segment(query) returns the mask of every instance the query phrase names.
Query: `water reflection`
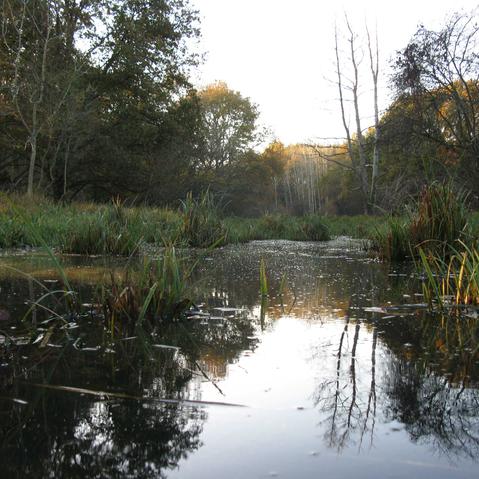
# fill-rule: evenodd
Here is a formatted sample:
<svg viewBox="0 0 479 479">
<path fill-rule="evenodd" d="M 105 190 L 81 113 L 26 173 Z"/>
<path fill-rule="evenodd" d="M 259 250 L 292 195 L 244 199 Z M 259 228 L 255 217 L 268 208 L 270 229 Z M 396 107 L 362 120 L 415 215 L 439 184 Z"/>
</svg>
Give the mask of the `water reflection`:
<svg viewBox="0 0 479 479">
<path fill-rule="evenodd" d="M 400 447 L 405 455 L 414 453 L 417 463 L 433 463 L 438 457 L 453 463 L 468 459 L 445 477 L 467 477 L 471 470 L 477 471 L 479 432 L 477 326 L 474 321 L 461 322 L 428 317 L 421 306 L 420 285 L 407 269 L 390 269 L 366 257 L 358 245 L 342 241 L 326 245 L 279 242 L 262 242 L 220 249 L 203 258 L 195 278 L 193 296 L 212 317 L 146 331 L 147 341 L 131 330 L 112 338 L 95 318 L 85 318 L 85 323 L 67 333 L 57 331 L 47 346 L 24 344 L 17 338 L 29 336 L 25 323 L 17 322 L 26 309 L 25 300 L 39 294 L 35 284 L 6 271 L 1 275 L 0 334 L 0 416 L 1 452 L 9 476 L 56 477 L 201 477 L 201 467 L 220 457 L 218 477 L 233 476 L 234 462 L 225 450 L 253 439 L 276 437 L 282 423 L 281 441 L 265 440 L 280 469 L 288 461 L 296 465 L 297 477 L 316 477 L 294 453 L 299 444 L 306 450 L 322 451 L 322 465 L 327 464 L 327 450 L 342 454 L 345 462 L 351 451 L 365 459 L 379 449 L 384 460 L 395 458 Z M 184 403 L 168 404 L 153 401 L 161 398 L 247 403 L 255 424 L 246 425 L 236 412 L 218 414 L 217 408 Z M 34 383 L 46 383 L 127 394 L 144 400 L 84 395 L 34 387 Z M 80 259 L 74 258 L 72 266 L 84 297 L 109 265 L 95 264 L 88 281 L 81 279 Z M 269 300 L 261 304 L 259 296 L 259 261 L 264 257 L 270 286 Z M 38 258 L 33 264 L 22 258 L 42 280 L 56 280 L 50 269 Z M 266 460 L 256 447 L 244 450 L 245 460 L 254 468 L 262 467 Z M 241 423 L 245 432 L 232 437 L 225 432 Z M 36 321 L 40 324 L 48 315 L 39 312 Z M 410 475 L 421 478 L 423 473 L 415 468 Z M 301 421 L 290 411 L 304 411 Z M 255 468 L 246 477 L 262 475 Z"/>
<path fill-rule="evenodd" d="M 377 401 L 376 392 L 376 364 L 377 330 L 373 330 L 371 349 L 370 380 L 369 389 L 358 384 L 357 371 L 357 350 L 361 324 L 358 320 L 352 324 L 347 316 L 339 341 L 336 357 L 336 363 L 335 378 L 322 380 L 314 394 L 315 404 L 325 417 L 321 422 L 324 429 L 324 438 L 328 446 L 340 451 L 351 444 L 355 435 L 360 447 L 365 439 L 371 447 L 373 443 Z M 348 336 L 350 329 L 353 335 L 351 350 L 347 350 Z"/>
</svg>

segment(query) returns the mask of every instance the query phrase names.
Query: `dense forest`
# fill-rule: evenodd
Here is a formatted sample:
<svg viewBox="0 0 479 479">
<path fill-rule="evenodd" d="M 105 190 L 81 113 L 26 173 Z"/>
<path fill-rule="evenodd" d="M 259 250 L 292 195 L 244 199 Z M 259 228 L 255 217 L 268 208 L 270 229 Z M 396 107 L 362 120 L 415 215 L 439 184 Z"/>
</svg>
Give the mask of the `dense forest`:
<svg viewBox="0 0 479 479">
<path fill-rule="evenodd" d="M 377 107 L 377 81 L 378 75 L 377 38 L 361 45 L 361 38 L 347 22 L 344 39 L 350 53 L 341 57 L 336 36 L 336 64 L 330 67 L 335 71 L 345 130 L 344 140 L 334 144 L 283 145 L 278 139 L 266 146 L 258 108 L 253 101 L 219 81 L 198 90 L 191 84 L 191 75 L 202 59 L 194 47 L 200 40 L 199 15 L 186 0 L 63 0 L 2 0 L 1 7 L 0 74 L 0 190 L 39 195 L 62 201 L 108 201 L 114 196 L 135 204 L 172 205 L 192 191 L 194 196 L 208 189 L 220 198 L 230 214 L 256 216 L 266 212 L 340 214 L 372 213 L 396 210 L 425 183 L 434 179 L 452 179 L 472 192 L 471 198 L 477 202 L 479 187 L 479 72 L 477 12 L 454 14 L 437 31 L 422 26 L 392 61 L 390 84 L 393 100 L 381 115 Z M 376 120 L 372 126 L 361 124 L 358 108 L 354 129 L 344 114 L 343 94 L 352 94 L 355 101 L 358 89 L 357 57 L 367 59 L 362 67 L 370 68 L 375 91 Z M 347 84 L 345 68 L 357 73 Z"/>
</svg>

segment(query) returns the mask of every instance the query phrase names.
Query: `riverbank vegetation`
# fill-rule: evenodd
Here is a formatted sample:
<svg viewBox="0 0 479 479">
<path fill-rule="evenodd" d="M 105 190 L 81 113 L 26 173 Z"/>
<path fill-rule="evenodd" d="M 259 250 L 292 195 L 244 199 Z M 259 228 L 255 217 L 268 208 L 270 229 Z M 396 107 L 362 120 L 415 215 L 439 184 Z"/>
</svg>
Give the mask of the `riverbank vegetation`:
<svg viewBox="0 0 479 479">
<path fill-rule="evenodd" d="M 2 196 L 0 210 L 0 248 L 14 248 L 39 247 L 45 244 L 59 252 L 67 254 L 108 255 L 120 255 L 127 256 L 138 253 L 148 246 L 163 246 L 167 244 L 175 244 L 180 247 L 196 247 L 203 248 L 260 239 L 278 239 L 312 241 L 321 241 L 331 239 L 330 228 L 342 235 L 346 232 L 344 219 L 327 219 L 314 214 L 296 217 L 277 214 L 254 218 L 225 217 L 212 196 L 207 192 L 196 200 L 190 194 L 179 204 L 178 208 L 139 206 L 128 207 L 116 200 L 109 204 L 79 203 L 62 204 L 40 197 L 31 200 L 22 196 Z M 349 221 L 356 223 L 359 231 L 361 219 Z"/>
<path fill-rule="evenodd" d="M 451 183 L 444 183 L 434 182 L 424 187 L 417 201 L 411 203 L 402 217 L 391 217 L 371 235 L 371 249 L 384 259 L 389 260 L 402 260 L 419 256 L 419 249 L 437 254 L 442 257 L 449 257 L 462 242 L 473 242 L 477 237 L 477 231 L 473 230 L 469 221 L 474 217 L 468 209 L 467 196 L 463 191 L 456 191 Z"/>
<path fill-rule="evenodd" d="M 170 0 L 148 4 L 141 2 L 118 1 L 112 8 L 103 3 L 37 2 L 24 9 L 24 2 L 6 1 L 2 9 L 2 39 L 0 53 L 0 189 L 9 193 L 39 194 L 54 201 L 107 204 L 116 197 L 129 206 L 146 205 L 159 210 L 158 221 L 171 223 L 166 207 L 174 209 L 191 193 L 191 200 L 198 200 L 206 190 L 222 200 L 223 215 L 253 218 L 276 216 L 321 216 L 402 213 L 403 206 L 429 182 L 449 180 L 470 191 L 471 207 L 477 208 L 479 194 L 477 110 L 479 103 L 479 63 L 475 50 L 479 34 L 473 27 L 477 11 L 452 15 L 437 31 L 422 26 L 394 59 L 391 81 L 393 101 L 371 127 L 360 124 L 356 135 L 347 128 L 345 138 L 334 143 L 284 145 L 279 138 L 271 142 L 259 121 L 259 106 L 221 81 L 195 90 L 190 80 L 202 57 L 187 47 L 200 38 L 199 15 L 187 1 Z M 360 56 L 371 57 L 360 68 L 372 67 L 374 86 L 379 74 L 373 35 L 366 38 L 347 21 L 346 38 L 357 51 L 342 59 L 337 31 L 337 68 L 340 73 L 339 96 L 358 90 L 345 84 L 349 64 Z M 90 250 L 94 252 L 99 228 L 92 223 L 89 234 Z M 129 251 L 122 237 L 121 244 L 108 244 L 106 251 Z M 287 235 L 312 237 L 316 236 L 293 226 Z M 189 237 L 187 243 L 200 246 L 211 239 Z M 357 98 L 344 98 L 338 109 L 357 103 Z M 12 229 L 10 244 L 21 233 Z M 155 235 L 153 226 L 145 236 Z"/>
<path fill-rule="evenodd" d="M 477 10 L 450 15 L 437 30 L 421 25 L 405 47 L 394 55 L 391 74 L 392 100 L 379 117 L 377 92 L 380 70 L 378 38 L 367 29 L 362 33 L 346 18 L 335 30 L 336 79 L 345 137 L 334 142 L 285 145 L 278 139 L 271 140 L 260 122 L 260 110 L 254 101 L 220 81 L 195 89 L 191 81 L 202 56 L 190 46 L 200 38 L 200 15 L 188 1 L 139 2 L 118 1 L 111 7 L 102 2 L 83 3 L 6 1 L 3 5 L 0 52 L 0 190 L 4 192 L 0 205 L 0 248 L 46 246 L 64 254 L 112 255 L 132 256 L 154 246 L 207 248 L 259 239 L 322 241 L 341 234 L 370 240 L 371 251 L 389 261 L 435 255 L 444 262 L 462 251 L 461 244 L 474 251 L 479 219 L 473 212 L 479 205 L 478 137 L 479 77 Z M 365 76 L 369 76 L 373 93 L 374 124 L 365 128 L 358 98 Z M 347 104 L 356 120 L 354 128 L 347 122 Z M 347 55 L 341 44 L 344 39 L 349 44 Z"/>
</svg>

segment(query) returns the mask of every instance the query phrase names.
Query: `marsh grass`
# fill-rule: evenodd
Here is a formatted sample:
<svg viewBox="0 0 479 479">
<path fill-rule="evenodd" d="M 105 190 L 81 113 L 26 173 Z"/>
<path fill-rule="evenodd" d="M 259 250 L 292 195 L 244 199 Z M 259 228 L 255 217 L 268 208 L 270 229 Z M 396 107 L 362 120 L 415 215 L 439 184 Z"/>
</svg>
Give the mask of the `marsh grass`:
<svg viewBox="0 0 479 479">
<path fill-rule="evenodd" d="M 353 238 L 362 239 L 368 238 L 390 218 L 386 216 L 371 216 L 363 215 L 351 216 L 343 215 L 341 216 L 324 216 L 322 218 L 332 236 L 348 236 Z"/>
<path fill-rule="evenodd" d="M 24 274 L 36 285 L 40 292 L 37 296 L 28 301 L 29 307 L 24 317 L 24 322 L 28 322 L 33 336 L 40 337 L 35 333 L 40 325 L 48 324 L 48 332 L 42 334 L 48 340 L 53 332 L 62 332 L 65 339 L 68 335 L 68 327 L 86 317 L 100 322 L 105 321 L 106 330 L 110 332 L 112 339 L 117 332 L 143 334 L 165 321 L 169 322 L 185 318 L 184 314 L 193 304 L 188 295 L 191 274 L 196 264 L 188 266 L 177 258 L 174 246 L 168 246 L 158 260 L 145 260 L 140 270 L 130 270 L 127 265 L 124 272 L 110 272 L 110 278 L 97 285 L 95 290 L 88 292 L 89 299 L 94 303 L 83 303 L 79 292 L 70 283 L 60 262 L 53 252 L 49 249 L 61 286 L 50 289 L 42 282 L 29 275 Z"/>
<path fill-rule="evenodd" d="M 479 252 L 476 246 L 468 246 L 462 242 L 460 250 L 456 250 L 446 259 L 439 254 L 419 248 L 419 263 L 418 268 L 424 272 L 423 293 L 431 309 L 443 309 L 451 308 L 456 311 L 461 308 L 469 306 L 479 306 Z"/>
<path fill-rule="evenodd" d="M 37 247 L 43 246 L 42 239 L 52 248 L 59 252 L 69 254 L 110 255 L 118 255 L 129 256 L 141 250 L 142 245 L 149 243 L 161 246 L 165 241 L 171 243 L 180 236 L 181 217 L 175 211 L 162 208 L 132 207 L 128 208 L 116 200 L 107 205 L 98 205 L 78 203 L 67 205 L 55 204 L 45 200 L 38 200 L 38 204 L 33 204 L 17 198 L 2 196 L 0 206 L 0 248 Z"/>
<path fill-rule="evenodd" d="M 376 252 L 385 258 L 401 259 L 410 256 L 410 243 L 426 243 L 440 250 L 457 233 L 461 239 L 466 239 L 470 227 L 459 234 L 465 218 L 469 218 L 474 230 L 479 232 L 479 214 L 470 214 L 460 205 L 454 205 L 454 198 L 445 187 L 438 185 L 433 193 L 423 195 L 431 205 L 424 204 L 418 217 L 411 213 L 402 217 L 395 218 L 362 216 L 350 217 L 346 216 L 328 217 L 318 215 L 292 216 L 277 214 L 267 214 L 259 218 L 222 218 L 222 211 L 217 202 L 208 192 L 196 200 L 189 194 L 178 210 L 145 206 L 127 206 L 117 200 L 105 205 L 89 203 L 58 204 L 40 197 L 30 200 L 18 195 L 0 195 L 0 248 L 39 247 L 44 244 L 37 239 L 42 237 L 49 247 L 60 253 L 75 254 L 130 256 L 150 247 L 161 247 L 166 243 L 179 246 L 207 247 L 258 240 L 326 241 L 332 236 L 346 235 L 358 238 L 369 238 Z M 452 211 L 455 216 L 445 222 L 447 211 Z M 442 203 L 436 201 L 441 194 L 446 198 Z M 407 242 L 405 238 L 415 239 Z"/>
<path fill-rule="evenodd" d="M 181 232 L 181 238 L 191 247 L 207 248 L 213 245 L 220 245 L 226 243 L 227 239 L 227 230 L 223 222 L 220 208 L 218 203 L 210 192 L 206 191 L 197 199 L 193 198 L 192 192 L 188 193 L 187 198 L 181 203 L 180 214 L 182 219 Z"/>
<path fill-rule="evenodd" d="M 409 227 L 409 234 L 415 246 L 420 246 L 424 249 L 446 256 L 454 252 L 461 241 L 469 237 L 468 219 L 470 215 L 467 208 L 467 194 L 461 190 L 457 191 L 450 183 L 443 183 L 435 182 L 424 188 L 417 204 L 415 214 L 411 215 L 411 221 Z"/>
<path fill-rule="evenodd" d="M 381 258 L 389 260 L 401 260 L 418 256 L 420 248 L 425 251 L 447 259 L 465 241 L 471 240 L 471 229 L 467 220 L 471 216 L 467 208 L 467 195 L 463 190 L 456 191 L 451 182 L 444 183 L 434 182 L 424 188 L 419 198 L 408 211 L 406 218 L 390 218 L 385 225 L 377 228 L 370 238 L 372 251 L 377 253 Z"/>
<path fill-rule="evenodd" d="M 262 298 L 266 298 L 268 295 L 268 282 L 266 270 L 266 266 L 263 257 L 260 261 L 259 276 L 260 289 L 260 293 Z"/>
<path fill-rule="evenodd" d="M 326 241 L 330 239 L 330 232 L 328 227 L 323 218 L 318 215 L 310 215 L 299 217 L 289 216 L 278 214 L 267 214 L 262 217 L 253 219 L 235 218 L 227 218 L 226 223 L 230 242 L 237 243 L 246 242 L 252 240 L 280 240 L 303 241 Z"/>
<path fill-rule="evenodd" d="M 173 246 L 167 246 L 162 256 L 156 260 L 145 260 L 143 267 L 140 272 L 132 273 L 128 272 L 119 279 L 112 274 L 109 284 L 102 286 L 99 301 L 102 307 L 105 316 L 112 329 L 116 320 L 126 320 L 136 323 L 147 320 L 156 321 L 181 319 L 183 315 L 193 304 L 187 296 L 187 287 L 194 265 L 188 268 L 178 259 Z"/>
<path fill-rule="evenodd" d="M 370 251 L 377 255 L 382 259 L 393 261 L 399 261 L 407 259 L 411 256 L 411 246 L 409 234 L 409 226 L 408 221 L 403 218 L 390 217 L 385 224 L 378 226 L 370 237 Z"/>
</svg>

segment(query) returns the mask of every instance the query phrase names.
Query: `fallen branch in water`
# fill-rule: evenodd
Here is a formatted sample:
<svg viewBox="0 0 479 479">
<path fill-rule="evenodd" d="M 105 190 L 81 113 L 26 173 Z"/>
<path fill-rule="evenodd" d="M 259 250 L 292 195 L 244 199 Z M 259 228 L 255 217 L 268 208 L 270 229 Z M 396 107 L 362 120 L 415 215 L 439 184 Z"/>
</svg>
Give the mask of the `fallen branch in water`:
<svg viewBox="0 0 479 479">
<path fill-rule="evenodd" d="M 156 398 L 137 396 L 131 395 L 124 393 L 100 391 L 82 388 L 68 386 L 44 384 L 40 383 L 29 383 L 33 386 L 42 388 L 75 393 L 84 394 L 105 398 L 133 399 L 133 400 L 157 402 L 169 404 L 177 404 L 207 406 L 219 406 L 242 407 L 248 407 L 244 405 L 232 403 L 211 401 L 191 400 Z"/>
</svg>

